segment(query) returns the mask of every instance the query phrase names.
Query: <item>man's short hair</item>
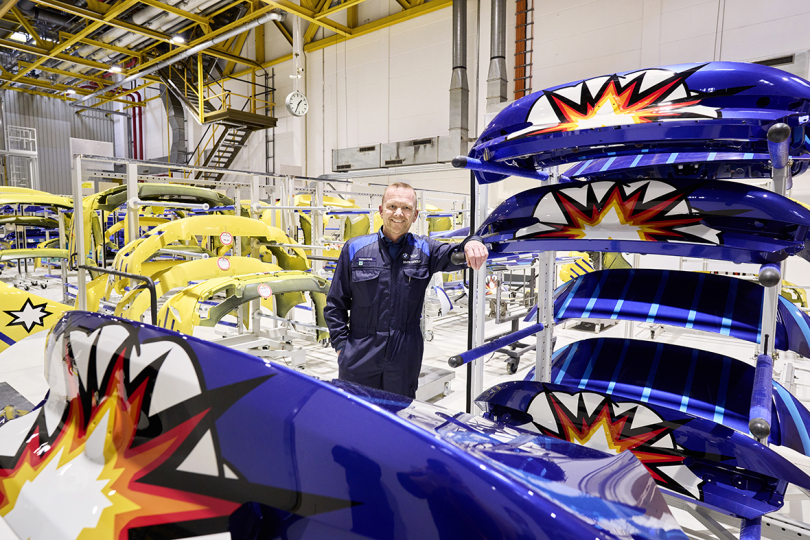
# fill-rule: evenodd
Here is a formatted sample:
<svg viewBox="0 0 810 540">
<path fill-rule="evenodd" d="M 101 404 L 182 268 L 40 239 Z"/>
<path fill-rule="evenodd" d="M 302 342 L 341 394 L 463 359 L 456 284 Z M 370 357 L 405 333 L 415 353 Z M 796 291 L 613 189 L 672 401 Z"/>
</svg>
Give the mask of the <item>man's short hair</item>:
<svg viewBox="0 0 810 540">
<path fill-rule="evenodd" d="M 401 188 L 410 189 L 413 193 L 414 207 L 417 203 L 417 197 L 415 189 L 409 184 L 405 182 L 394 182 L 387 187 L 383 195 L 382 205 L 384 206 L 385 200 L 387 194 L 390 189 Z"/>
</svg>

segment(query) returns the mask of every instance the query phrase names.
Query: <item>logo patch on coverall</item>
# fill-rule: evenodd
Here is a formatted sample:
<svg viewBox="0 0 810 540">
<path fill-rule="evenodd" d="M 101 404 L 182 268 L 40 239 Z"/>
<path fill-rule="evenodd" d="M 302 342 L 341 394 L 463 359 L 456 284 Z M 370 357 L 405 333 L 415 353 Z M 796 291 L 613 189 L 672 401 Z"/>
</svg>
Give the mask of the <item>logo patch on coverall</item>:
<svg viewBox="0 0 810 540">
<path fill-rule="evenodd" d="M 372 263 L 376 262 L 376 258 L 374 257 L 362 257 L 358 258 L 358 266 L 363 266 L 365 261 L 367 263 Z"/>
</svg>

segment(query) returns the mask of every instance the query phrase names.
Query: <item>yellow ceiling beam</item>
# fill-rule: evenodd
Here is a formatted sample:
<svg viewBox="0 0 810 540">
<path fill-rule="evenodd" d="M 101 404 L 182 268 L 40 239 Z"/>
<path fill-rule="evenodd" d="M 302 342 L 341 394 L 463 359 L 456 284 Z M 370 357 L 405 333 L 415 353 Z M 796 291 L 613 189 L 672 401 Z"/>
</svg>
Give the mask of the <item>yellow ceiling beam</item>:
<svg viewBox="0 0 810 540">
<path fill-rule="evenodd" d="M 4 39 L 0 39 L 0 47 L 28 53 L 47 58 L 54 58 L 91 68 L 106 70 L 110 67 L 106 64 L 62 53 L 52 54 L 52 51 L 47 50 L 14 41 Z"/>
<path fill-rule="evenodd" d="M 140 0 L 140 3 L 155 7 L 195 22 L 202 24 L 209 24 L 210 20 L 206 17 L 189 12 L 175 7 L 167 3 L 161 2 L 157 0 Z"/>
<path fill-rule="evenodd" d="M 270 67 L 292 60 L 292 54 L 289 54 L 266 62 L 262 64 L 260 69 L 265 70 Z M 236 73 L 230 76 L 233 78 L 238 78 L 245 75 L 249 75 L 257 70 L 248 69 Z M 214 81 L 209 83 L 204 86 L 207 88 L 214 85 L 220 84 L 225 81 Z"/>
<path fill-rule="evenodd" d="M 304 34 L 303 39 L 304 44 L 311 42 L 316 34 L 320 26 L 314 23 L 310 23 L 307 28 Z M 315 12 L 320 13 L 328 9 L 329 4 L 328 0 L 318 0 Z M 292 42 L 290 39 L 290 45 Z"/>
<path fill-rule="evenodd" d="M 108 85 L 112 82 L 101 78 L 85 74 L 84 73 L 72 72 L 44 66 L 39 66 L 35 68 L 49 73 L 53 73 L 84 80 L 94 82 L 101 85 Z M 25 62 L 19 62 L 19 66 L 27 68 L 33 65 L 33 64 Z"/>
<path fill-rule="evenodd" d="M 139 54 L 137 52 L 130 49 L 123 48 L 112 45 L 86 37 L 82 37 L 79 41 L 81 43 L 93 46 L 132 57 L 138 58 Z M 65 32 L 59 32 L 60 39 L 72 39 L 76 35 Z"/>
<path fill-rule="evenodd" d="M 4 16 L 14 7 L 18 0 L 2 0 L 2 3 L 0 3 L 0 18 Z"/>
<path fill-rule="evenodd" d="M 342 3 L 332 8 L 326 10 L 317 14 L 315 18 L 319 20 L 327 17 L 335 13 L 339 12 L 343 10 L 357 5 L 366 1 L 367 0 L 347 0 Z"/>
<path fill-rule="evenodd" d="M 18 8 L 14 7 L 11 10 L 11 12 L 30 36 L 33 37 L 37 45 L 38 46 L 44 49 L 50 49 L 49 45 L 44 41 L 43 41 L 27 19 L 19 10 Z"/>
<path fill-rule="evenodd" d="M 37 4 L 49 7 L 99 23 L 100 22 L 112 26 L 123 29 L 158 40 L 166 42 L 171 42 L 171 36 L 151 30 L 142 26 L 118 20 L 112 17 L 108 18 L 110 11 L 105 14 L 101 14 L 97 12 L 84 9 L 56 0 L 32 0 Z M 126 10 L 138 1 L 133 2 L 126 0 Z M 88 35 L 87 26 L 80 34 Z M 109 9 L 111 10 L 115 9 L 116 5 Z"/>
<path fill-rule="evenodd" d="M 352 35 L 349 39 L 355 38 L 420 16 L 441 9 L 452 6 L 452 0 L 432 0 L 432 1 L 386 17 L 352 29 Z M 330 37 L 313 42 L 304 46 L 304 51 L 309 52 L 322 49 L 335 44 L 344 42 L 348 39 L 338 36 L 330 36 Z"/>
<path fill-rule="evenodd" d="M 186 47 L 176 49 L 146 62 L 134 68 L 128 72 L 131 75 L 170 58 L 177 55 L 183 49 L 189 47 L 194 47 L 209 40 L 262 16 L 274 9 L 268 5 L 242 18 L 202 37 L 189 43 Z M 218 49 L 209 48 L 201 52 L 210 56 L 221 57 L 217 55 L 228 54 Z M 246 65 L 257 65 L 254 61 L 237 57 L 239 63 Z M 233 54 L 230 58 L 224 58 L 228 60 L 233 59 Z"/>
<path fill-rule="evenodd" d="M 117 98 L 123 97 L 158 83 L 154 82 L 148 82 L 146 83 L 131 89 L 125 89 L 120 93 L 115 95 L 118 97 L 96 98 L 98 100 L 95 104 L 91 105 L 87 105 L 88 108 L 94 108 L 109 102 L 114 101 L 127 103 L 131 103 L 129 101 L 125 101 Z"/>
<path fill-rule="evenodd" d="M 241 51 L 248 36 L 248 32 L 244 32 L 237 37 L 233 45 L 229 51 L 237 56 Z M 236 67 L 237 61 L 232 61 L 227 63 L 223 71 L 223 75 L 230 75 Z M 255 67 L 259 67 L 261 64 L 254 62 L 251 64 L 244 64 L 247 65 L 255 65 Z"/>
<path fill-rule="evenodd" d="M 58 83 L 50 83 L 36 79 L 26 77 L 22 77 L 15 80 L 6 74 L 0 75 L 0 80 L 9 82 L 13 82 L 60 92 L 63 92 L 68 89 L 73 89 L 78 94 L 85 95 L 89 95 L 94 92 L 90 90 L 70 87 L 70 86 Z M 130 102 L 128 101 L 116 98 L 114 98 L 113 101 L 128 103 Z"/>
<path fill-rule="evenodd" d="M 276 27 L 289 44 L 292 45 L 292 36 L 285 26 L 279 21 L 272 21 Z M 317 25 L 312 25 L 316 26 L 317 29 Z"/>
<path fill-rule="evenodd" d="M 397 0 L 397 1 L 400 5 L 402 7 L 403 11 L 407 11 L 408 10 L 412 7 L 408 0 Z"/>
<path fill-rule="evenodd" d="M 52 94 L 44 92 L 41 92 L 26 88 L 15 87 L 11 87 L 8 89 L 14 91 L 28 94 L 41 96 L 60 100 L 65 101 L 67 100 L 65 94 Z"/>
<path fill-rule="evenodd" d="M 319 19 L 315 18 L 316 13 L 313 11 L 298 5 L 294 4 L 288 0 L 261 0 L 271 6 L 283 9 L 288 12 L 308 21 L 319 25 L 345 37 L 352 36 L 352 29 L 338 23 L 327 18 Z"/>
<path fill-rule="evenodd" d="M 23 77 L 25 73 L 39 66 L 46 61 L 76 44 L 81 38 L 85 37 L 101 27 L 107 22 L 131 7 L 136 4 L 139 0 L 119 0 L 119 2 L 112 6 L 102 19 L 87 26 L 77 35 L 67 40 L 56 45 L 50 50 L 48 55 L 37 59 L 33 64 L 14 75 L 12 82 L 16 81 Z M 8 88 L 10 84 L 6 83 L 1 88 Z"/>
</svg>

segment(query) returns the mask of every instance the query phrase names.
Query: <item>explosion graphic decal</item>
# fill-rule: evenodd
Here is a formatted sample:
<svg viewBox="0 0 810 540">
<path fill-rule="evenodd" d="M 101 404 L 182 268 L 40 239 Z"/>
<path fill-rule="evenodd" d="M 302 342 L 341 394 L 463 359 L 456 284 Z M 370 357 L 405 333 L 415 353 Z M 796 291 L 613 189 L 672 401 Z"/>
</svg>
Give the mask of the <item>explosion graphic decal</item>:
<svg viewBox="0 0 810 540">
<path fill-rule="evenodd" d="M 215 421 L 238 400 L 275 375 L 269 374 L 208 390 L 198 376 L 195 353 L 182 339 L 170 337 L 143 343 L 136 327 L 126 324 L 108 324 L 87 333 L 84 329 L 55 330 L 50 339 L 46 371 L 52 391 L 43 407 L 5 425 L 0 446 L 0 513 L 20 537 L 33 539 L 66 538 L 104 538 L 123 540 L 133 537 L 164 537 L 170 530 L 184 538 L 228 531 L 228 519 L 244 502 L 255 501 L 302 516 L 348 507 L 352 502 L 249 483 L 237 469 L 221 458 Z M 42 505 L 49 510 L 45 517 L 40 512 Z"/>
<path fill-rule="evenodd" d="M 515 239 L 542 238 L 556 238 L 576 240 L 623 240 L 657 242 L 683 242 L 709 244 L 721 244 L 718 232 L 701 224 L 701 217 L 693 212 L 687 200 L 687 193 L 662 181 L 620 182 L 603 181 L 577 186 L 568 186 L 545 193 L 535 207 L 534 216 L 540 222 L 518 230 Z"/>
<path fill-rule="evenodd" d="M 532 417 L 533 424 L 521 426 L 547 435 L 613 454 L 629 450 L 642 462 L 659 485 L 700 500 L 702 479 L 692 473 L 684 464 L 687 454 L 686 450 L 676 444 L 672 432 L 684 423 L 666 421 L 649 408 L 633 402 L 614 402 L 608 397 L 593 393 L 583 392 L 573 394 L 546 391 L 538 394 L 534 397 L 527 411 Z"/>
<path fill-rule="evenodd" d="M 734 95 L 747 87 L 725 89 L 709 92 L 702 92 L 689 89 L 686 81 L 690 75 L 704 66 L 698 66 L 679 73 L 661 69 L 644 70 L 620 76 L 614 75 L 585 80 L 575 85 L 544 92 L 532 106 L 526 121 L 533 125 L 509 135 L 507 141 L 552 132 L 685 119 L 713 119 L 722 117 L 720 109 L 699 105 L 707 97 Z"/>
</svg>

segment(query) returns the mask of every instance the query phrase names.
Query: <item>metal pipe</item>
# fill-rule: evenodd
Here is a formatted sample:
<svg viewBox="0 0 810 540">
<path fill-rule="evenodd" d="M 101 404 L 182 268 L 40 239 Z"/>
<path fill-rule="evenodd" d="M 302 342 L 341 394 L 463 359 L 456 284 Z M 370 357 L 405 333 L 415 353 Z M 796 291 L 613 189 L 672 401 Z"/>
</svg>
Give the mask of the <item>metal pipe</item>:
<svg viewBox="0 0 810 540">
<path fill-rule="evenodd" d="M 458 156 L 451 161 L 454 168 L 465 168 L 475 171 L 488 172 L 496 174 L 501 174 L 509 176 L 517 176 L 535 179 L 542 181 L 548 181 L 551 175 L 546 172 L 495 163 L 485 162 L 478 159 L 464 156 Z M 564 184 L 569 179 L 561 176 L 560 179 Z"/>
<path fill-rule="evenodd" d="M 448 361 L 449 366 L 455 368 L 495 351 L 503 347 L 511 344 L 529 335 L 542 331 L 545 326 L 541 323 L 537 323 L 517 331 L 455 356 L 451 357 Z"/>
<path fill-rule="evenodd" d="M 766 441 L 769 436 L 772 420 L 771 416 L 773 387 L 773 359 L 767 354 L 761 354 L 757 358 L 750 405 L 749 424 L 749 429 L 753 436 L 762 441 Z"/>
<path fill-rule="evenodd" d="M 71 107 L 78 103 L 93 98 L 98 98 L 111 91 L 121 87 L 125 84 L 136 80 L 205 50 L 210 47 L 271 21 L 276 21 L 283 22 L 286 18 L 286 12 L 282 11 L 275 11 L 266 14 L 254 20 L 244 24 L 196 46 L 190 48 L 175 56 L 158 63 L 136 74 L 131 75 L 112 85 L 106 87 L 71 103 Z"/>
<path fill-rule="evenodd" d="M 452 151 L 458 155 L 466 154 L 468 147 L 469 123 L 469 90 L 466 66 L 467 56 L 467 0 L 453 0 L 453 7 L 452 14 L 453 18 L 452 57 L 453 64 L 450 88 L 450 102 L 449 131 L 452 147 Z"/>
<path fill-rule="evenodd" d="M 506 9 L 505 0 L 491 0 L 491 29 L 490 62 L 487 80 L 487 106 L 507 101 L 507 80 L 505 56 L 506 46 Z"/>
<path fill-rule="evenodd" d="M 467 4 L 466 0 L 453 0 L 452 10 L 453 24 L 452 53 L 453 69 L 460 68 L 466 68 L 467 52 Z"/>
</svg>

